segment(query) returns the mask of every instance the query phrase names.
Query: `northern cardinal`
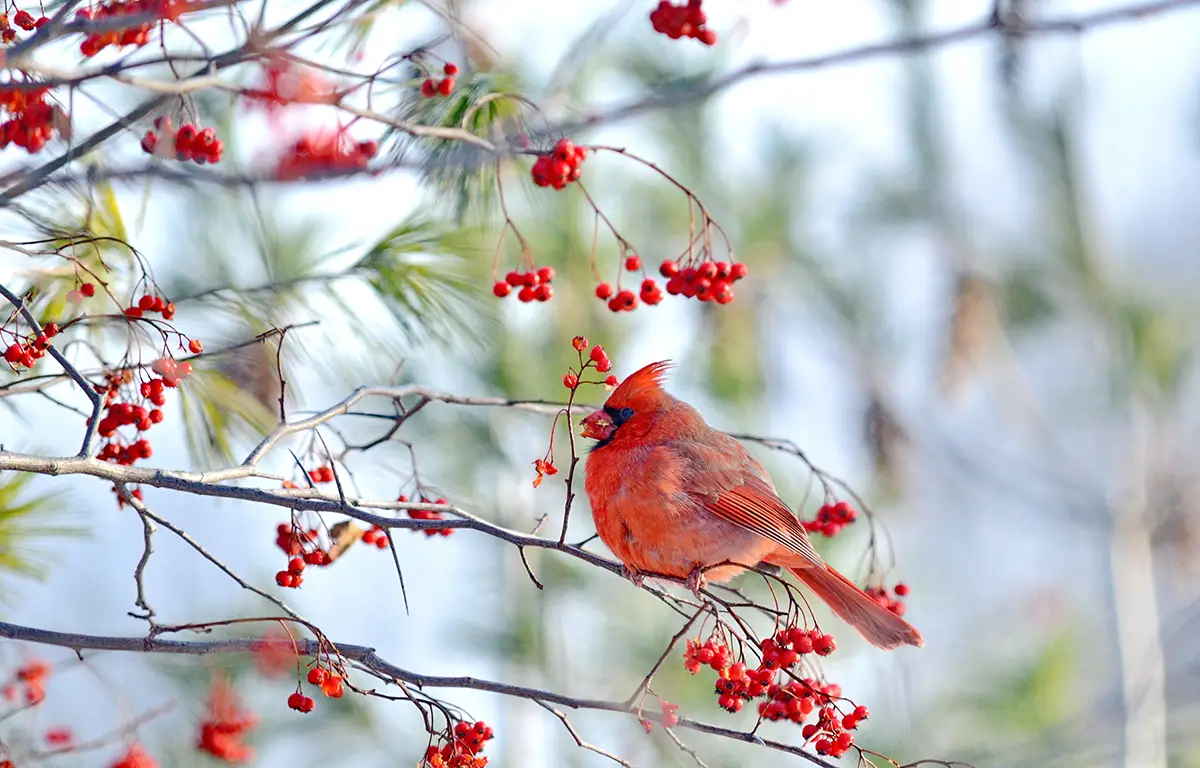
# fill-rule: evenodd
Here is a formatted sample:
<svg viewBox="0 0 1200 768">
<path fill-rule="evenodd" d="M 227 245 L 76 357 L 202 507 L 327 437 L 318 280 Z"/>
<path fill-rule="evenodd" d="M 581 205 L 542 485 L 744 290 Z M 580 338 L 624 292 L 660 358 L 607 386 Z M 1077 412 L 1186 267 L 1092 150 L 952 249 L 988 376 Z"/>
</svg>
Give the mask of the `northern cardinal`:
<svg viewBox="0 0 1200 768">
<path fill-rule="evenodd" d="M 598 440 L 588 455 L 585 488 L 591 504 L 597 533 L 634 579 L 645 573 L 687 579 L 688 586 L 697 591 L 705 581 L 723 582 L 760 563 L 783 566 L 808 587 L 838 615 L 878 648 L 891 649 L 904 645 L 924 646 L 919 631 L 878 603 L 822 560 L 795 516 L 778 495 L 765 469 L 737 440 L 709 426 L 694 408 L 667 393 L 662 386 L 669 361 L 650 364 L 625 379 L 610 395 L 603 407 L 582 419 L 582 437 Z M 720 563 L 738 563 L 708 569 Z"/>
</svg>

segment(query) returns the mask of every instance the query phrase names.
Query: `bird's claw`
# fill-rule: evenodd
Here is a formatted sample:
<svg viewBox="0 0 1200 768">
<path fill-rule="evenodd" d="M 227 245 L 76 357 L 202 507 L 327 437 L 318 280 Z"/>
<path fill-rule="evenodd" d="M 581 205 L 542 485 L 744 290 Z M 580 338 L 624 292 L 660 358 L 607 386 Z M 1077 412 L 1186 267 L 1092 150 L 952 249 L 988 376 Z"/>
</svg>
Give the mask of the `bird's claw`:
<svg viewBox="0 0 1200 768">
<path fill-rule="evenodd" d="M 644 584 L 645 576 L 639 571 L 626 565 L 622 565 L 622 576 L 632 582 L 636 587 L 641 588 Z"/>
<path fill-rule="evenodd" d="M 685 583 L 685 587 L 695 595 L 699 599 L 703 599 L 702 591 L 708 585 L 702 568 L 696 567 L 690 573 Z"/>
</svg>

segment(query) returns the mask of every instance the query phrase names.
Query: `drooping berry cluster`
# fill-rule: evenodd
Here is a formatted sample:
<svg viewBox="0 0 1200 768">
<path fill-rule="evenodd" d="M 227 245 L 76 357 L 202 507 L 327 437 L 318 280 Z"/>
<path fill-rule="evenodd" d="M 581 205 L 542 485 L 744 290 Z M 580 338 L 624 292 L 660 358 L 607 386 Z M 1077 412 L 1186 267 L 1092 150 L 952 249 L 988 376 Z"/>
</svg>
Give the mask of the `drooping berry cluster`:
<svg viewBox="0 0 1200 768">
<path fill-rule="evenodd" d="M 740 711 L 746 701 L 763 698 L 758 707 L 758 714 L 765 720 L 789 720 L 800 725 L 814 710 L 821 709 L 818 723 L 807 725 L 802 733 L 806 741 L 816 740 L 813 747 L 821 754 L 839 756 L 853 744 L 853 736 L 847 732 L 854 729 L 867 715 L 866 707 L 859 707 L 844 717 L 837 711 L 836 700 L 841 698 L 841 687 L 808 678 L 797 679 L 791 671 L 807 654 L 828 655 L 836 649 L 834 638 L 817 630 L 792 626 L 779 630 L 775 635 L 760 642 L 761 660 L 757 668 L 748 667 L 744 662 L 733 663 L 733 653 L 725 641 L 714 634 L 701 644 L 699 638 L 687 640 L 683 666 L 693 675 L 706 665 L 719 673 L 714 687 L 719 706 L 732 713 Z M 781 671 L 786 672 L 783 683 L 779 683 Z"/>
<path fill-rule="evenodd" d="M 488 758 L 482 755 L 486 742 L 494 737 L 493 729 L 481 720 L 475 723 L 458 722 L 454 727 L 452 739 L 442 746 L 430 745 L 419 768 L 482 768 L 488 764 Z"/>
<path fill-rule="evenodd" d="M 362 542 L 367 545 L 373 545 L 378 549 L 388 549 L 389 545 L 387 532 L 382 528 L 378 526 L 374 526 L 362 533 Z"/>
<path fill-rule="evenodd" d="M 744 264 L 736 263 L 705 261 L 682 267 L 675 260 L 664 260 L 660 266 L 659 273 L 666 279 L 665 294 L 697 299 L 703 302 L 728 303 L 734 299 L 733 283 L 745 277 L 749 272 Z M 613 312 L 634 311 L 641 303 L 653 306 L 661 303 L 664 297 L 664 290 L 657 280 L 645 274 L 641 258 L 635 254 L 624 257 L 623 266 L 626 272 L 643 272 L 644 278 L 637 293 L 629 289 L 616 288 L 610 282 L 600 282 L 595 289 L 596 297 L 607 302 L 608 309 Z"/>
<path fill-rule="evenodd" d="M 17 33 L 13 26 L 28 32 L 42 27 L 50 21 L 44 14 L 36 19 L 27 10 L 19 10 L 13 16 L 10 23 L 8 13 L 0 14 L 0 38 L 5 44 L 13 42 L 17 39 Z"/>
<path fill-rule="evenodd" d="M 813 520 L 802 521 L 803 526 L 808 533 L 820 533 L 827 537 L 832 537 L 838 534 L 843 528 L 857 520 L 857 512 L 847 501 L 840 501 L 834 504 L 825 504 L 821 506 Z"/>
<path fill-rule="evenodd" d="M 242 741 L 248 732 L 258 724 L 258 717 L 241 709 L 229 684 L 222 678 L 216 678 L 209 695 L 207 716 L 201 721 L 197 748 L 229 763 L 247 763 L 253 759 L 254 751 Z"/>
<path fill-rule="evenodd" d="M 51 667 L 49 663 L 37 659 L 33 659 L 18 667 L 11 681 L 5 685 L 2 692 L 5 699 L 11 702 L 20 698 L 29 706 L 34 706 L 44 701 L 46 695 L 45 684 L 51 673 Z"/>
<path fill-rule="evenodd" d="M 370 140 L 354 142 L 343 130 L 333 134 L 321 133 L 301 136 L 283 154 L 276 170 L 276 178 L 286 181 L 297 180 L 316 175 L 335 173 L 343 173 L 367 169 L 370 160 L 379 151 L 377 142 Z"/>
<path fill-rule="evenodd" d="M 570 367 L 562 380 L 563 386 L 571 391 L 571 403 L 580 386 L 586 384 L 603 384 L 614 388 L 618 383 L 617 378 L 611 374 L 602 382 L 585 380 L 584 376 L 589 369 L 594 369 L 602 374 L 611 370 L 612 363 L 602 345 L 596 345 L 589 350 L 589 340 L 583 336 L 574 336 L 571 343 L 578 357 L 578 368 Z M 536 476 L 532 483 L 534 488 L 539 487 L 546 476 L 557 474 L 558 470 L 554 463 L 554 439 L 559 418 L 568 415 L 568 409 L 562 409 L 556 416 L 551 428 L 551 435 L 548 448 L 544 457 L 536 459 L 532 462 L 535 468 Z"/>
<path fill-rule="evenodd" d="M 558 469 L 553 463 L 552 459 L 539 458 L 534 461 L 536 476 L 532 483 L 533 487 L 537 489 L 543 481 L 545 476 L 550 476 L 558 473 Z"/>
<path fill-rule="evenodd" d="M 456 81 L 454 76 L 458 74 L 459 68 L 455 64 L 448 62 L 443 66 L 444 77 L 438 80 L 427 78 L 421 83 L 420 92 L 424 98 L 432 98 L 439 95 L 448 97 L 454 90 Z"/>
<path fill-rule="evenodd" d="M 286 570 L 282 570 L 276 573 L 275 580 L 278 586 L 286 588 L 298 588 L 303 582 L 303 572 L 306 566 L 305 560 L 301 557 L 295 556 L 288 561 L 288 566 Z"/>
<path fill-rule="evenodd" d="M 159 764 L 143 747 L 135 743 L 128 748 L 109 768 L 158 768 Z"/>
<path fill-rule="evenodd" d="M 693 38 L 708 46 L 714 45 L 717 39 L 716 33 L 706 27 L 707 17 L 702 8 L 702 0 L 687 0 L 685 5 L 674 5 L 667 0 L 660 0 L 659 4 L 650 14 L 650 20 L 655 31 L 672 39 Z"/>
<path fill-rule="evenodd" d="M 292 559 L 300 558 L 306 565 L 325 566 L 332 562 L 328 552 L 319 545 L 320 539 L 319 529 L 313 528 L 301 531 L 300 527 L 287 523 L 280 523 L 277 527 L 276 546 L 284 552 L 289 558 L 289 573 L 291 569 Z M 280 586 L 299 586 L 288 584 L 280 584 Z M 281 572 L 276 575 L 278 584 L 280 574 L 285 572 Z"/>
<path fill-rule="evenodd" d="M 909 587 L 903 583 L 897 583 L 894 588 L 895 597 L 892 597 L 884 586 L 880 585 L 869 587 L 864 590 L 868 596 L 875 600 L 877 604 L 899 616 L 903 616 L 906 611 L 906 605 L 901 599 L 909 594 Z"/>
<path fill-rule="evenodd" d="M 544 302 L 553 297 L 553 287 L 551 283 L 556 275 L 555 270 L 549 266 L 544 266 L 539 268 L 532 268 L 524 272 L 515 270 L 508 272 L 503 281 L 496 282 L 493 286 L 493 294 L 500 299 L 506 297 L 516 288 L 518 301 L 526 303 L 535 301 Z"/>
<path fill-rule="evenodd" d="M 41 151 L 54 135 L 58 125 L 66 123 L 66 116 L 60 107 L 48 101 L 49 87 L 24 87 L 8 84 L 0 86 L 0 116 L 7 117 L 0 125 L 0 151 L 11 144 L 25 149 L 31 155 Z"/>
<path fill-rule="evenodd" d="M 409 517 L 413 519 L 424 520 L 439 520 L 444 519 L 443 513 L 435 510 L 407 510 Z M 449 536 L 454 532 L 454 528 L 427 528 L 422 530 L 426 537 L 440 535 L 445 537 Z M 446 498 L 438 498 L 432 501 L 424 496 L 420 496 L 420 504 L 430 504 L 445 505 L 449 503 Z M 401 503 L 409 502 L 407 495 L 400 495 L 396 500 Z"/>
<path fill-rule="evenodd" d="M 563 190 L 568 183 L 577 181 L 581 177 L 582 164 L 587 157 L 588 151 L 587 147 L 577 146 L 569 139 L 563 138 L 556 143 L 550 152 L 539 155 L 531 170 L 532 181 L 539 187 L 550 187 L 556 190 Z"/>
<path fill-rule="evenodd" d="M 44 323 L 42 332 L 36 335 L 32 333 L 22 336 L 0 328 L 0 339 L 7 335 L 15 340 L 5 349 L 4 360 L 14 369 L 20 366 L 27 368 L 32 368 L 38 360 L 45 356 L 51 339 L 59 333 L 59 327 L 55 322 Z"/>
<path fill-rule="evenodd" d="M 77 10 L 75 17 L 77 21 L 106 20 L 150 14 L 164 20 L 175 20 L 186 11 L 189 4 L 187 0 L 109 0 L 94 7 Z M 80 53 L 86 57 L 93 57 L 108 47 L 144 46 L 149 43 L 154 24 L 150 21 L 128 27 L 92 33 L 86 36 L 80 45 Z"/>
<path fill-rule="evenodd" d="M 309 477 L 312 482 L 317 484 L 326 483 L 330 483 L 335 481 L 335 475 L 331 466 L 323 465 L 307 472 Z"/>
<path fill-rule="evenodd" d="M 161 137 L 166 143 L 160 139 L 160 134 L 152 130 L 146 132 L 141 141 L 142 150 L 149 154 L 170 156 L 179 161 L 192 161 L 199 165 L 220 163 L 223 153 L 223 142 L 217 138 L 214 127 L 202 128 L 190 123 L 182 124 L 178 130 L 174 130 L 169 116 L 159 116 L 154 122 L 155 129 L 161 132 Z"/>
<path fill-rule="evenodd" d="M 151 377 L 133 388 L 134 374 L 132 369 L 109 372 L 103 381 L 92 386 L 102 397 L 103 414 L 97 425 L 97 433 L 103 440 L 97 456 L 101 460 L 128 466 L 141 459 L 149 459 L 152 454 L 152 445 L 143 435 L 166 417 L 160 407 L 166 403 L 166 388 L 177 388 L 181 381 L 192 373 L 192 365 L 186 361 L 178 362 L 171 358 L 161 358 L 150 365 L 151 369 L 159 378 Z M 120 432 L 121 428 L 129 426 L 135 428 L 132 436 Z M 136 490 L 132 494 L 140 499 L 140 491 Z M 124 507 L 124 501 L 118 497 L 119 505 Z"/>
<path fill-rule="evenodd" d="M 310 669 L 305 678 L 309 684 L 319 687 L 324 695 L 328 698 L 340 698 L 344 695 L 345 689 L 344 677 L 332 669 L 327 669 L 319 665 Z M 315 700 L 298 689 L 289 696 L 287 701 L 289 708 L 304 713 L 312 712 L 315 707 Z"/>
<path fill-rule="evenodd" d="M 136 318 L 143 317 L 145 313 L 159 313 L 165 321 L 173 320 L 176 310 L 175 305 L 163 297 L 150 294 L 143 294 L 137 302 L 124 309 L 124 313 L 127 317 Z"/>
</svg>

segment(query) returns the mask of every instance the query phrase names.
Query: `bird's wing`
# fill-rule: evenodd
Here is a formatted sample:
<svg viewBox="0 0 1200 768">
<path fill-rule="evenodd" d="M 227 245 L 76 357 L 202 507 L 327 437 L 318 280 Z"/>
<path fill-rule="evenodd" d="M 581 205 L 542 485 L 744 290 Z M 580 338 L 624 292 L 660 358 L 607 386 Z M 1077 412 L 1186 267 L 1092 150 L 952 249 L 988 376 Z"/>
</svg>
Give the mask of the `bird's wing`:
<svg viewBox="0 0 1200 768">
<path fill-rule="evenodd" d="M 683 442 L 670 443 L 669 447 L 686 459 L 685 465 L 696 468 L 683 483 L 689 494 L 705 509 L 723 518 L 772 540 L 814 565 L 824 566 L 824 562 L 811 543 L 806 532 L 787 505 L 776 494 L 763 468 L 737 443 L 730 438 L 731 445 L 722 442 L 717 445 Z"/>
</svg>

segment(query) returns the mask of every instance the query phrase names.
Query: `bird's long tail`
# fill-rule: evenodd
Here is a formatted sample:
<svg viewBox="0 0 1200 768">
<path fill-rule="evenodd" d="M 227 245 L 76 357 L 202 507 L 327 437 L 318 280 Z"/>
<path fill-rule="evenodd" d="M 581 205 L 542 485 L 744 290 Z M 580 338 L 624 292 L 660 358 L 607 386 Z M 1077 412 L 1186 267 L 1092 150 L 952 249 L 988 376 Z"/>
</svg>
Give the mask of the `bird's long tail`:
<svg viewBox="0 0 1200 768">
<path fill-rule="evenodd" d="M 881 649 L 890 650 L 905 644 L 920 647 L 924 645 L 923 637 L 915 628 L 898 616 L 880 605 L 852 582 L 831 567 L 809 564 L 804 567 L 787 566 L 789 571 L 814 592 L 834 613 L 853 627 L 867 640 Z"/>
</svg>

